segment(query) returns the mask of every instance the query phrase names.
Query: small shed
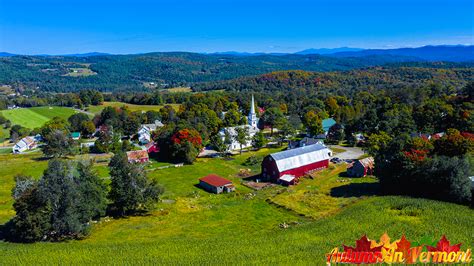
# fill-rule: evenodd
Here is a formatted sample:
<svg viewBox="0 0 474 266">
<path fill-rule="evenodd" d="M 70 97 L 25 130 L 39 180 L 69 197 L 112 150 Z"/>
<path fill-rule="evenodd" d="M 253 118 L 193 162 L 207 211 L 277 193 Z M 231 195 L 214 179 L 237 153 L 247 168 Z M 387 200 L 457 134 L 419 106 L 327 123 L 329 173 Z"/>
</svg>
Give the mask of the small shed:
<svg viewBox="0 0 474 266">
<path fill-rule="evenodd" d="M 352 177 L 363 177 L 367 175 L 373 175 L 374 171 L 374 159 L 373 157 L 369 157 L 364 159 L 358 160 L 354 162 L 349 166 L 347 170 L 347 174 Z"/>
<path fill-rule="evenodd" d="M 278 181 L 279 183 L 286 186 L 293 185 L 295 185 L 297 180 L 295 176 L 293 175 L 286 174 L 282 176 L 278 179 Z"/>
<path fill-rule="evenodd" d="M 206 176 L 199 179 L 199 186 L 208 191 L 214 193 L 219 194 L 224 192 L 227 193 L 235 191 L 235 187 L 231 181 L 214 174 L 211 174 Z"/>
<path fill-rule="evenodd" d="M 126 153 L 129 163 L 144 163 L 149 161 L 149 159 L 148 152 L 145 150 L 138 150 L 136 151 L 130 151 Z"/>
</svg>

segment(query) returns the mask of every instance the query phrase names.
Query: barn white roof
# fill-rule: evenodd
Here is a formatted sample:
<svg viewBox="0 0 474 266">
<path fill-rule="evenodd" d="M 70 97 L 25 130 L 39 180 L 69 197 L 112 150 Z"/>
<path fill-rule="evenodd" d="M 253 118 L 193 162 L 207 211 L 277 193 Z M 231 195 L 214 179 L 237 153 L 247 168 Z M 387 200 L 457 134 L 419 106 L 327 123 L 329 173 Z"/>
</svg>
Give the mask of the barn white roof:
<svg viewBox="0 0 474 266">
<path fill-rule="evenodd" d="M 296 168 L 313 163 L 330 159 L 332 152 L 323 144 L 317 144 L 306 146 L 299 148 L 288 150 L 276 153 L 270 155 L 273 160 L 275 160 L 277 167 L 280 172 Z"/>
</svg>

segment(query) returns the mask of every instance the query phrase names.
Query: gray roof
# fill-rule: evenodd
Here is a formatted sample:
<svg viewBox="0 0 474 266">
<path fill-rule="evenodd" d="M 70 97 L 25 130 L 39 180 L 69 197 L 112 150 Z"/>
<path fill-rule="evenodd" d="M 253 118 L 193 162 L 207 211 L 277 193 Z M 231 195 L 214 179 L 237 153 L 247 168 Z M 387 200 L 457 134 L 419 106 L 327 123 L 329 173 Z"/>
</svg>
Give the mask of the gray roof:
<svg viewBox="0 0 474 266">
<path fill-rule="evenodd" d="M 280 172 L 283 171 L 296 168 L 313 163 L 329 159 L 332 153 L 325 145 L 321 144 L 315 144 L 293 149 L 292 149 L 276 153 L 270 155 L 275 161 L 278 168 Z"/>
</svg>

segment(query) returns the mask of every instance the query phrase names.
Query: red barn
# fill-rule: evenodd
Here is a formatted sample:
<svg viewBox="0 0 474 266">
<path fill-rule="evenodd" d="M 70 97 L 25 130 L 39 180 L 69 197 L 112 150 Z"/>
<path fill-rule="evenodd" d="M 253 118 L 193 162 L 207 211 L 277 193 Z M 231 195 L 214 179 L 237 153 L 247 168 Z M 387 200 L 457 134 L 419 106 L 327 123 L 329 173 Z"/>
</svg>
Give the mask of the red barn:
<svg viewBox="0 0 474 266">
<path fill-rule="evenodd" d="M 323 144 L 315 144 L 313 145 L 306 146 L 299 148 L 293 149 L 271 154 L 265 157 L 262 163 L 262 175 L 263 179 L 284 184 L 291 185 L 296 183 L 300 177 L 312 171 L 327 168 L 329 164 L 329 160 L 333 152 Z"/>
</svg>

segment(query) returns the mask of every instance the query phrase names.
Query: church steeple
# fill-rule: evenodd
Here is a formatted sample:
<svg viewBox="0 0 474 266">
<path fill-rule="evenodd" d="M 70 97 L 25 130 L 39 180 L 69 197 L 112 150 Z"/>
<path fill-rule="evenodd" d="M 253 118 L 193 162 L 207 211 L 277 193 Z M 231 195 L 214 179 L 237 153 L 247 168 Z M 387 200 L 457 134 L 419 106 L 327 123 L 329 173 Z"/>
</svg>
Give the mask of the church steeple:
<svg viewBox="0 0 474 266">
<path fill-rule="evenodd" d="M 248 121 L 249 125 L 253 127 L 257 127 L 258 120 L 256 115 L 255 108 L 254 97 L 252 94 L 251 105 L 250 112 L 248 116 Z"/>
</svg>

